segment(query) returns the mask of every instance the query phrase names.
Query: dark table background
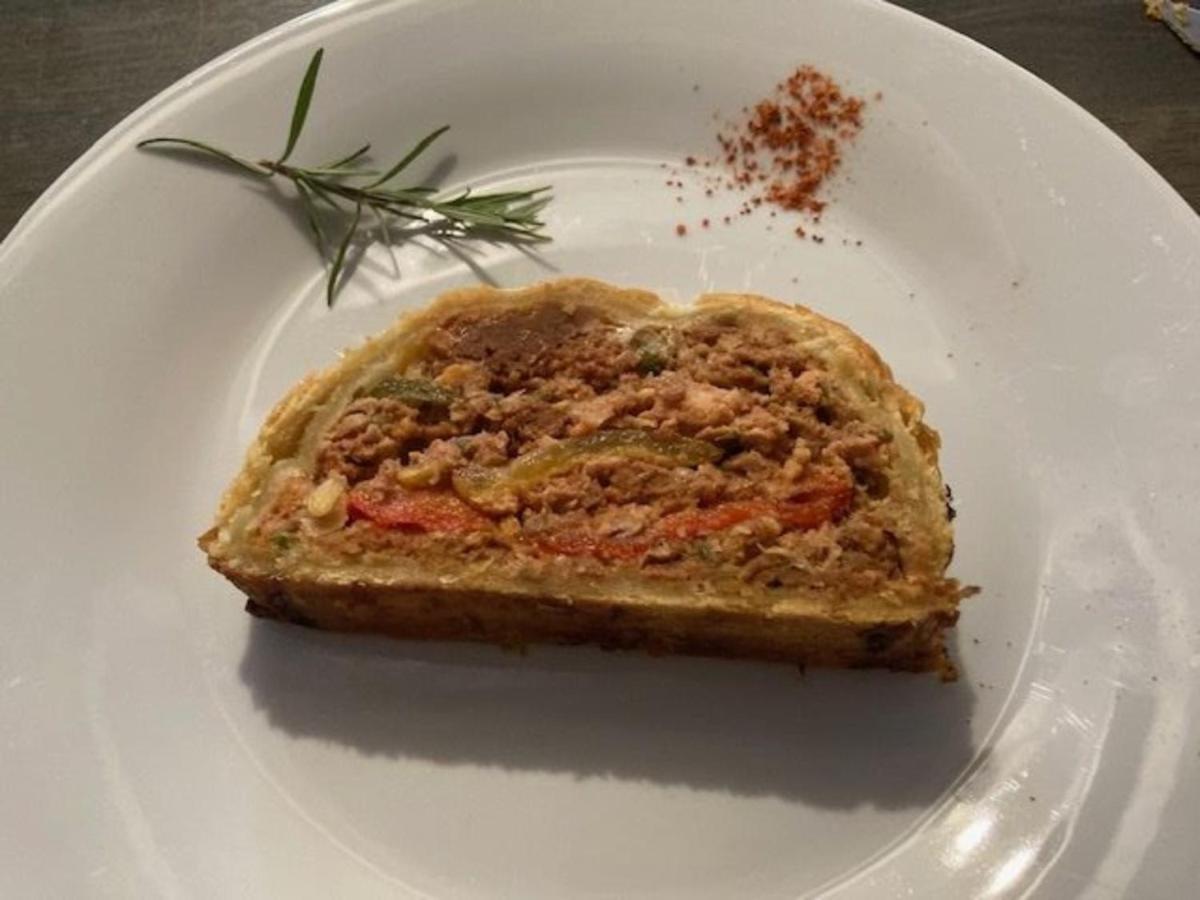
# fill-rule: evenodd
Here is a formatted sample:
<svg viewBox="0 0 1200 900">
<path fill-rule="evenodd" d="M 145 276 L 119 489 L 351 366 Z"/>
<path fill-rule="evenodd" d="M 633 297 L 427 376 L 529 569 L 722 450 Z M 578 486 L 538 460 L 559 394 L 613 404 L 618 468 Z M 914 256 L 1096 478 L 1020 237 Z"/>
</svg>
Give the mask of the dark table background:
<svg viewBox="0 0 1200 900">
<path fill-rule="evenodd" d="M 317 0 L 0 0 L 0 238 L 7 233 L 24 211 L 62 170 L 121 118 L 156 93 L 220 53 L 281 22 L 323 4 Z M 1162 25 L 1145 19 L 1138 0 L 903 0 L 899 4 L 973 37 L 1046 80 L 1104 121 L 1165 177 L 1195 209 L 1200 210 L 1200 60 Z"/>
</svg>

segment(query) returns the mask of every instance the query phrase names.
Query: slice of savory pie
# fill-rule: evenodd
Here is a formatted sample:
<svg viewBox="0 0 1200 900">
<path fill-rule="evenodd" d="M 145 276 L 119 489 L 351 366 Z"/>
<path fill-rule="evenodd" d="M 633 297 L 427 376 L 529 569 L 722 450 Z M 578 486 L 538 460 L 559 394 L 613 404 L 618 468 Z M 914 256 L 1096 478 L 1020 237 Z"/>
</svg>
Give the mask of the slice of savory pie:
<svg viewBox="0 0 1200 900">
<path fill-rule="evenodd" d="M 827 666 L 881 666 L 954 675 L 942 642 L 966 590 L 943 575 L 953 553 L 949 509 L 937 464 L 938 436 L 921 421 L 922 404 L 896 384 L 875 351 L 849 330 L 806 309 L 747 295 L 711 294 L 689 308 L 669 306 L 648 292 L 571 278 L 510 291 L 476 288 L 449 293 L 295 387 L 270 415 L 201 544 L 211 563 L 248 595 L 250 612 L 326 629 L 378 632 L 405 638 L 475 640 L 515 646 L 541 641 L 768 659 Z"/>
</svg>

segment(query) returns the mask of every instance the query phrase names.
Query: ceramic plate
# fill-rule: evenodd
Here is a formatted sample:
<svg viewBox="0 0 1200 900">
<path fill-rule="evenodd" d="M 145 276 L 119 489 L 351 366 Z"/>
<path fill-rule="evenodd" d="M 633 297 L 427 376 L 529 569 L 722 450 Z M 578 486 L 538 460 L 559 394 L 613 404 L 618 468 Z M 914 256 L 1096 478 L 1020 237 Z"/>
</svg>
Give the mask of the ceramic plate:
<svg viewBox="0 0 1200 900">
<path fill-rule="evenodd" d="M 8 896 L 601 897 L 1181 896 L 1197 884 L 1200 524 L 1200 219 L 1124 144 L 1053 90 L 977 44 L 877 1 L 497 3 L 446 0 L 338 4 L 265 35 L 180 82 L 124 121 L 65 174 L 22 220 L 0 249 L 0 470 L 3 474 L 0 747 L 5 786 L 0 818 L 0 892 Z M 541 648 L 522 658 L 484 647 L 408 644 L 319 634 L 252 620 L 194 546 L 266 410 L 296 378 L 440 291 L 481 277 L 512 286 L 562 273 L 648 287 L 683 301 L 707 289 L 748 290 L 806 303 L 862 332 L 927 403 L 959 506 L 955 575 L 984 589 L 967 604 L 954 643 L 964 676 L 956 683 L 880 672 L 808 672 L 775 666 Z M 451 155 L 429 160 L 447 185 L 553 184 L 552 243 L 539 257 L 488 246 L 467 261 L 426 246 L 366 255 L 331 311 L 324 306 L 322 266 L 289 206 L 224 171 L 134 151 L 138 138 L 178 133 L 268 155 L 282 142 L 298 76 L 318 45 L 327 54 L 298 159 L 324 160 L 370 139 L 385 156 L 446 121 Z M 733 199 L 667 189 L 662 166 L 713 147 L 713 113 L 731 114 L 806 61 L 872 101 L 822 224 L 824 244 L 800 240 L 765 214 L 677 237 L 674 225 L 728 212 Z"/>
</svg>

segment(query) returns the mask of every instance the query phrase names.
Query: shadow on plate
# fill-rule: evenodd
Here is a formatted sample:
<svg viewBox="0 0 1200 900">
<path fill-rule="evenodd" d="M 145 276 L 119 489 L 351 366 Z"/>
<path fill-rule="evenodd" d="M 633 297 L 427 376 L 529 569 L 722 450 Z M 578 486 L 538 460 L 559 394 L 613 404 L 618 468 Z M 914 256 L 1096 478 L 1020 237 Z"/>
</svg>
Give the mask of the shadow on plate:
<svg viewBox="0 0 1200 900">
<path fill-rule="evenodd" d="M 423 759 L 446 765 L 472 765 L 638 781 L 747 795 L 771 795 L 825 807 L 850 808 L 866 803 L 883 808 L 923 807 L 937 798 L 973 758 L 969 723 L 975 700 L 966 679 L 947 685 L 932 677 L 874 671 L 808 672 L 778 665 L 609 653 L 585 648 L 535 648 L 525 657 L 486 646 L 400 642 L 379 638 L 321 633 L 255 620 L 240 669 L 241 678 L 272 725 L 297 737 L 337 742 L 364 754 Z"/>
</svg>

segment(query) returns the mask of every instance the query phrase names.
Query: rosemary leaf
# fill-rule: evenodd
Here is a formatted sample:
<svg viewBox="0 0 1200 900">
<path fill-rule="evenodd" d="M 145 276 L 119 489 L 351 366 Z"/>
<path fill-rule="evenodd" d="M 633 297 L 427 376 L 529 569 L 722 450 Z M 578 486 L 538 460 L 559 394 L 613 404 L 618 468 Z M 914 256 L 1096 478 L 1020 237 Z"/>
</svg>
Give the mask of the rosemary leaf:
<svg viewBox="0 0 1200 900">
<path fill-rule="evenodd" d="M 439 137 L 449 129 L 449 124 L 435 130 L 423 138 L 412 148 L 408 154 L 377 180 L 367 185 L 367 189 L 375 188 L 388 182 L 402 171 L 415 159 L 419 156 Z"/>
<path fill-rule="evenodd" d="M 190 139 L 167 137 L 157 137 L 140 141 L 136 146 L 140 149 L 144 148 L 167 149 L 182 149 L 192 151 L 198 151 L 221 159 L 249 173 L 259 177 L 271 177 L 272 172 L 248 160 L 243 159 L 229 152 L 205 143 Z"/>
<path fill-rule="evenodd" d="M 419 202 L 423 202 L 423 198 L 436 194 L 438 189 L 430 186 L 411 186 L 400 189 L 392 189 L 374 188 L 370 190 L 374 194 L 385 195 L 390 197 L 403 198 L 405 202 L 409 202 L 410 199 Z"/>
<path fill-rule="evenodd" d="M 380 174 L 378 170 L 340 169 L 325 167 L 317 167 L 313 168 L 307 168 L 297 171 L 309 176 L 316 176 L 328 178 L 357 178 L 377 176 Z"/>
<path fill-rule="evenodd" d="M 514 218 L 525 218 L 532 219 L 546 207 L 550 202 L 552 198 L 549 196 L 543 196 L 524 204 L 509 208 L 509 215 Z"/>
<path fill-rule="evenodd" d="M 298 186 L 302 183 L 308 188 L 315 197 L 321 200 L 334 210 L 343 211 L 343 208 L 318 180 L 309 178 L 304 176 L 298 176 L 294 181 Z"/>
<path fill-rule="evenodd" d="M 326 288 L 327 306 L 332 307 L 338 279 L 344 265 L 346 253 L 360 222 L 363 204 L 360 202 L 356 205 L 350 225 L 346 231 L 339 246 L 330 271 Z"/>
<path fill-rule="evenodd" d="M 344 168 L 354 163 L 371 150 L 371 144 L 367 143 L 352 153 L 338 160 L 325 165 L 321 168 L 325 170 L 334 170 Z"/>
<path fill-rule="evenodd" d="M 318 212 L 315 205 L 311 188 L 307 187 L 303 181 L 297 181 L 296 186 L 307 221 L 312 232 L 322 259 L 326 258 L 326 239 L 320 224 Z"/>
<path fill-rule="evenodd" d="M 311 102 L 323 55 L 323 48 L 319 48 L 311 59 L 300 86 L 294 106 L 293 113 L 286 146 L 282 155 L 278 158 L 277 163 L 283 163 L 289 158 L 301 134 Z"/>
<path fill-rule="evenodd" d="M 412 222 L 427 222 L 425 216 L 419 213 L 414 213 L 412 209 L 408 207 L 391 204 L 379 201 L 374 201 L 372 205 L 397 217 Z"/>
</svg>

